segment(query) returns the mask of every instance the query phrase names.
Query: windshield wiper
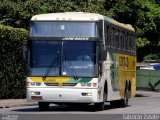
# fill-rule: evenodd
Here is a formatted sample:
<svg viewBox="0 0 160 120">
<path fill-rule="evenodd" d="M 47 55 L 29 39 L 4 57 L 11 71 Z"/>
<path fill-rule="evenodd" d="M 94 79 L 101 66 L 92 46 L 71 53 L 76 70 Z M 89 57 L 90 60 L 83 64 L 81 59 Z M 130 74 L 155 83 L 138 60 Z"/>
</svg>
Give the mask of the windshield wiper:
<svg viewBox="0 0 160 120">
<path fill-rule="evenodd" d="M 49 67 L 47 69 L 43 77 L 42 78 L 44 81 L 50 72 L 53 65 L 58 61 L 59 55 L 59 49 L 56 54 L 56 56 L 53 60 Z"/>
<path fill-rule="evenodd" d="M 80 79 L 79 78 L 76 72 L 74 67 L 71 63 L 70 61 L 64 61 L 67 62 L 73 74 L 74 79 L 76 80 Z"/>
<path fill-rule="evenodd" d="M 66 54 L 66 52 L 64 52 L 64 57 L 65 63 L 67 63 L 70 69 L 71 70 L 68 69 L 66 65 L 63 64 L 64 67 L 69 74 L 72 75 L 75 80 L 78 80 L 79 78 L 76 72 L 74 67 L 71 63 L 70 61 L 67 61 Z M 65 51 L 66 51 L 66 50 L 65 49 Z"/>
</svg>

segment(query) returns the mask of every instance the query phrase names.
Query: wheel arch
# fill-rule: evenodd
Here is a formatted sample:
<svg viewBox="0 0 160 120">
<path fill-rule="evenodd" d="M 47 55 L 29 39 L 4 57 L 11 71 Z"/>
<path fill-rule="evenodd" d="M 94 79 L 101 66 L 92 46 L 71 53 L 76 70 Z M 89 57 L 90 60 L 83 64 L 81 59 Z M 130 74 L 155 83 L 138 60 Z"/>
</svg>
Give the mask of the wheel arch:
<svg viewBox="0 0 160 120">
<path fill-rule="evenodd" d="M 106 100 L 108 100 L 108 85 L 107 80 L 105 80 L 104 85 L 104 91 L 106 95 Z"/>
<path fill-rule="evenodd" d="M 127 80 L 125 81 L 124 92 L 128 89 L 129 81 Z"/>
<path fill-rule="evenodd" d="M 131 80 L 130 79 L 128 85 L 128 89 L 131 93 Z"/>
<path fill-rule="evenodd" d="M 107 95 L 108 93 L 108 86 L 107 79 L 104 84 L 104 93 L 105 91 Z"/>
</svg>

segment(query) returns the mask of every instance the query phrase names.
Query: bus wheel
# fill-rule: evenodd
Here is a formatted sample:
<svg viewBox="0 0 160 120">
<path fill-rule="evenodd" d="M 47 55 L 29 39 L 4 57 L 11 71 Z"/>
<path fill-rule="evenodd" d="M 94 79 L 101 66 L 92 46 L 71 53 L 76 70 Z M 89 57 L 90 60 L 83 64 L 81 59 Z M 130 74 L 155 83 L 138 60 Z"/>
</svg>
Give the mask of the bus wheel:
<svg viewBox="0 0 160 120">
<path fill-rule="evenodd" d="M 49 110 L 49 103 L 45 102 L 40 102 L 38 103 L 39 107 L 40 112 L 41 111 L 45 111 Z"/>
<path fill-rule="evenodd" d="M 126 89 L 124 95 L 124 99 L 120 100 L 121 107 L 127 107 L 128 105 L 129 95 L 129 91 L 130 90 Z"/>
<path fill-rule="evenodd" d="M 129 94 L 128 96 L 129 92 L 129 91 L 130 90 L 126 89 L 124 94 L 124 98 L 120 100 L 111 101 L 110 104 L 113 108 L 120 107 L 127 107 L 128 106 Z"/>
<path fill-rule="evenodd" d="M 104 102 L 99 102 L 101 103 L 94 103 L 94 110 L 97 111 L 103 111 L 104 109 Z"/>
</svg>

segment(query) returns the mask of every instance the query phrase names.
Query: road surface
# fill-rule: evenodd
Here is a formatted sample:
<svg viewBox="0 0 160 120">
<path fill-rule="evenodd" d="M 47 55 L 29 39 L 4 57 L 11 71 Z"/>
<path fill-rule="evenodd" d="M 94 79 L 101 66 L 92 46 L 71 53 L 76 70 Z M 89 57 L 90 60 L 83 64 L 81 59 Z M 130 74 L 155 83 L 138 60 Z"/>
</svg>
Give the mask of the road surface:
<svg viewBox="0 0 160 120">
<path fill-rule="evenodd" d="M 129 106 L 125 108 L 112 108 L 109 103 L 106 103 L 104 111 L 98 111 L 94 112 L 93 110 L 93 106 L 92 105 L 88 106 L 81 106 L 71 107 L 63 105 L 60 106 L 56 105 L 51 105 L 49 110 L 44 112 L 40 111 L 39 110 L 37 105 L 31 106 L 12 107 L 10 108 L 1 108 L 0 110 L 0 114 L 1 114 L 0 118 L 3 118 L 3 120 L 7 120 L 4 118 L 7 117 L 7 115 L 19 115 L 17 116 L 10 116 L 8 117 L 12 117 L 16 118 L 17 117 L 18 118 L 14 120 L 36 119 L 39 120 L 47 119 L 45 120 L 55 118 L 52 120 L 84 120 L 86 119 L 91 120 L 89 119 L 96 120 L 108 120 L 106 119 L 113 120 L 121 120 L 133 118 L 138 119 L 145 118 L 146 116 L 146 119 L 150 117 L 150 119 L 154 118 L 160 120 L 160 96 L 156 96 L 152 95 L 154 96 L 145 97 L 141 97 L 141 96 L 130 99 L 129 104 Z M 132 115 L 131 114 L 135 116 L 129 116 L 128 118 L 128 115 Z M 152 114 L 152 116 L 147 116 L 145 115 L 149 115 Z"/>
</svg>

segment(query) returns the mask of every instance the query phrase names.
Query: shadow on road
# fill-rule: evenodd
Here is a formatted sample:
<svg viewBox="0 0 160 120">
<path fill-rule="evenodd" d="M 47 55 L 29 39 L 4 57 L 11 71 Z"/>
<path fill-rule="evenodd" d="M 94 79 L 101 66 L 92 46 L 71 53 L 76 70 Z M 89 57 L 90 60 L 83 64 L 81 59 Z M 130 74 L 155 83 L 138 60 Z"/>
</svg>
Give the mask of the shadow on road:
<svg viewBox="0 0 160 120">
<path fill-rule="evenodd" d="M 39 110 L 38 106 L 26 108 L 18 109 L 11 110 L 13 111 L 20 112 L 36 112 L 34 113 L 39 112 L 72 112 L 70 111 L 79 112 L 98 112 L 100 111 L 95 111 L 94 106 L 92 105 L 77 105 L 73 106 L 61 105 L 52 105 L 50 106 L 48 111 L 39 111 Z M 104 110 L 118 109 L 117 108 L 119 107 L 113 107 L 109 105 L 111 104 L 106 104 Z M 128 107 L 130 107 L 129 105 Z"/>
</svg>

